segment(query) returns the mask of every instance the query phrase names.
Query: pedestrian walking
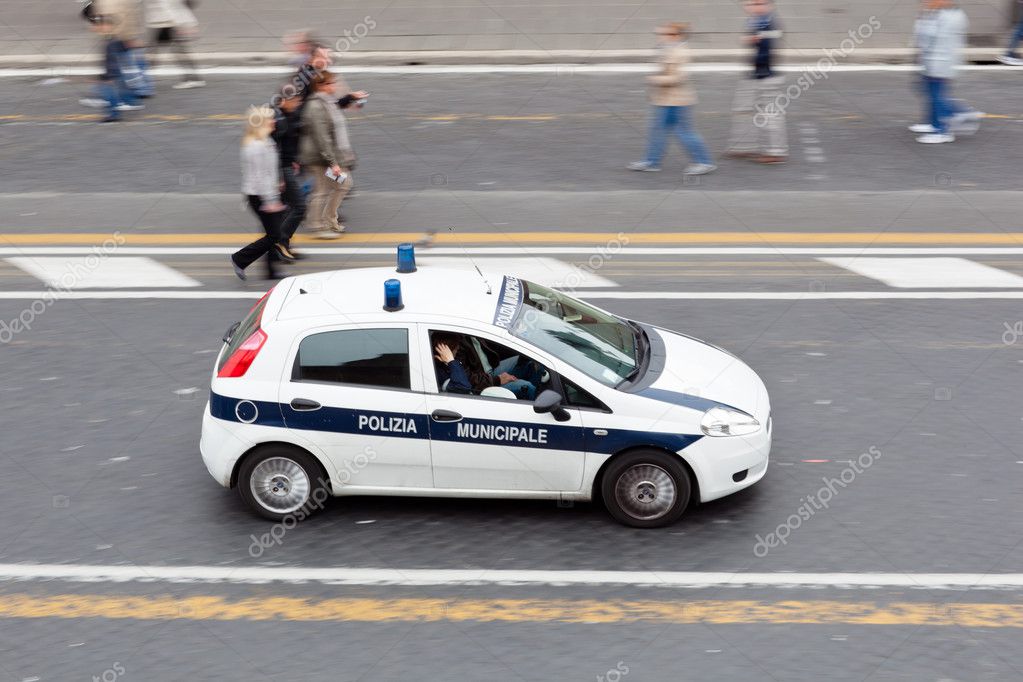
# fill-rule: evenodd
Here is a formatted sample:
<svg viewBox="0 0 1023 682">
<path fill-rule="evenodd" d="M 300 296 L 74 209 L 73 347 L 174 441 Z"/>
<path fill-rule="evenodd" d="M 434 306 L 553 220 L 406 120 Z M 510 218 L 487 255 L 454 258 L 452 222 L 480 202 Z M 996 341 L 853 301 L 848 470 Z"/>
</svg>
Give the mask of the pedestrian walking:
<svg viewBox="0 0 1023 682">
<path fill-rule="evenodd" d="M 716 169 L 702 139 L 692 126 L 692 109 L 697 99 L 688 77 L 689 50 L 687 42 L 689 33 L 689 24 L 675 22 L 662 25 L 656 31 L 659 44 L 658 73 L 647 77 L 650 102 L 652 106 L 647 153 L 645 160 L 629 164 L 628 169 L 639 171 L 659 171 L 669 134 L 674 133 L 691 158 L 691 162 L 684 170 L 685 175 L 704 175 Z"/>
<path fill-rule="evenodd" d="M 918 49 L 922 75 L 921 84 L 926 104 L 926 122 L 910 126 L 911 132 L 923 134 L 916 138 L 919 143 L 936 144 L 954 142 L 956 132 L 968 134 L 976 131 L 983 113 L 971 109 L 951 98 L 950 94 L 953 81 L 962 62 L 962 55 L 968 23 L 965 13 L 950 0 L 925 0 L 923 12 L 915 23 L 915 42 Z"/>
<path fill-rule="evenodd" d="M 105 17 L 113 26 L 114 36 L 124 44 L 125 52 L 121 60 L 122 72 L 126 84 L 138 98 L 145 98 L 153 95 L 153 81 L 148 73 L 148 65 L 145 59 L 141 0 L 95 0 L 91 6 L 91 12 L 95 15 Z"/>
<path fill-rule="evenodd" d="M 198 21 L 187 0 L 147 0 L 146 11 L 146 26 L 152 30 L 151 48 L 157 51 L 167 47 L 174 52 L 178 65 L 183 71 L 182 80 L 172 87 L 176 89 L 187 89 L 205 86 L 205 82 L 199 75 L 188 44 L 198 30 Z"/>
<path fill-rule="evenodd" d="M 81 105 L 106 109 L 106 116 L 102 122 L 115 122 L 120 120 L 122 112 L 143 109 L 142 105 L 138 104 L 135 95 L 125 82 L 122 68 L 122 64 L 128 50 L 123 41 L 116 37 L 116 27 L 99 14 L 91 25 L 103 38 L 103 58 L 104 70 L 93 89 L 94 97 L 79 99 Z"/>
<path fill-rule="evenodd" d="M 1018 17 L 1016 25 L 1005 52 L 997 58 L 999 62 L 1008 65 L 1015 66 L 1019 66 L 1023 65 L 1023 60 L 1018 57 L 1016 51 L 1023 39 L 1023 0 L 1017 0 L 1017 13 Z"/>
<path fill-rule="evenodd" d="M 267 279 L 279 279 L 283 276 L 278 268 L 279 261 L 288 259 L 275 247 L 281 237 L 281 225 L 286 207 L 280 200 L 281 182 L 278 151 L 271 137 L 275 124 L 274 110 L 268 106 L 250 107 L 247 113 L 245 131 L 241 144 L 241 154 L 242 192 L 251 210 L 257 215 L 265 235 L 231 255 L 231 261 L 236 275 L 243 280 L 247 279 L 246 268 L 265 254 L 267 258 Z"/>
<path fill-rule="evenodd" d="M 278 148 L 280 165 L 283 181 L 282 200 L 288 207 L 282 223 L 280 239 L 276 247 L 284 258 L 301 258 L 302 256 L 291 248 L 290 240 L 306 216 L 306 199 L 299 161 L 299 147 L 302 131 L 302 123 L 301 119 L 303 102 L 301 94 L 293 87 L 284 87 L 276 99 L 279 103 L 275 109 L 275 125 L 272 136 Z"/>
<path fill-rule="evenodd" d="M 338 211 L 342 201 L 352 185 L 351 171 L 354 167 L 356 159 L 349 140 L 347 125 L 343 112 L 337 104 L 337 78 L 327 70 L 314 75 L 311 85 L 312 93 L 303 107 L 301 119 L 302 131 L 299 147 L 299 160 L 312 176 L 314 187 L 309 201 L 306 222 L 316 237 L 330 239 L 339 237 L 345 230 L 345 226 L 338 220 Z"/>
<path fill-rule="evenodd" d="M 774 71 L 773 51 L 782 34 L 773 3 L 769 0 L 747 0 L 744 5 L 747 16 L 747 32 L 744 42 L 753 48 L 753 70 L 749 78 L 741 80 L 733 101 L 733 125 L 730 143 L 726 155 L 731 158 L 744 158 L 767 164 L 784 163 L 788 155 L 785 106 L 781 106 L 784 78 Z"/>
</svg>

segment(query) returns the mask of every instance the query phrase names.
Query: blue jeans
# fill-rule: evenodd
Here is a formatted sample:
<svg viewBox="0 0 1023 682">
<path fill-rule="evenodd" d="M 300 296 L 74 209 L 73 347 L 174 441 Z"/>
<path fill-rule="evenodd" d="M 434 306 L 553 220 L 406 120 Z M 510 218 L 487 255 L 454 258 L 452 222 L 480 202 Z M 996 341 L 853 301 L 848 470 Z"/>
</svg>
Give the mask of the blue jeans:
<svg viewBox="0 0 1023 682">
<path fill-rule="evenodd" d="M 713 163 L 700 135 L 692 128 L 689 106 L 653 106 L 652 111 L 646 162 L 655 166 L 659 166 L 663 157 L 669 133 L 674 132 L 694 163 L 707 164 Z"/>
<path fill-rule="evenodd" d="M 923 76 L 923 86 L 930 105 L 928 115 L 930 124 L 942 133 L 947 133 L 949 129 L 948 121 L 955 114 L 967 110 L 961 104 L 949 98 L 948 94 L 950 79 L 935 78 Z"/>
<path fill-rule="evenodd" d="M 148 73 L 148 64 L 146 60 L 144 50 L 140 48 L 133 48 L 125 51 L 122 61 L 122 72 L 126 84 L 137 97 L 148 97 L 154 95 L 154 87 L 152 79 Z"/>
<path fill-rule="evenodd" d="M 1023 42 L 1023 17 L 1022 19 L 1018 22 L 1012 35 L 1006 51 L 1006 55 L 1011 56 L 1015 56 L 1015 52 L 1020 43 Z"/>
<path fill-rule="evenodd" d="M 509 373 L 518 379 L 507 383 L 502 386 L 512 391 L 519 400 L 534 400 L 536 395 L 536 386 L 542 383 L 543 372 L 533 360 L 521 360 L 513 367 Z"/>
<path fill-rule="evenodd" d="M 137 100 L 133 93 L 121 80 L 113 81 L 104 81 L 97 82 L 95 87 L 95 91 L 98 97 L 106 101 L 106 110 L 108 118 L 116 119 L 120 118 L 120 114 L 115 107 L 121 104 L 134 104 Z"/>
</svg>

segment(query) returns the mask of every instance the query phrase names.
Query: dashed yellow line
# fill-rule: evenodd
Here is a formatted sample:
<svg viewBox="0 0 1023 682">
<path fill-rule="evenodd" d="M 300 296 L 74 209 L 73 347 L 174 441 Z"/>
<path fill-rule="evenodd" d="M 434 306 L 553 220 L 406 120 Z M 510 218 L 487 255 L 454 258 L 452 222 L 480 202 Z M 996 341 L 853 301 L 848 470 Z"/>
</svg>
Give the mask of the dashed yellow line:
<svg viewBox="0 0 1023 682">
<path fill-rule="evenodd" d="M 218 596 L 194 596 L 179 598 L 168 596 L 112 596 L 69 594 L 45 596 L 14 594 L 0 596 L 0 618 L 91 618 L 157 620 L 391 622 L 511 622 L 601 624 L 644 622 L 682 624 L 819 624 L 949 626 L 997 628 L 1023 628 L 1023 604 L 972 603 L 877 603 L 832 601 L 751 601 L 747 600 L 647 601 L 540 599 L 471 599 L 417 598 L 390 599 L 346 598 L 316 600 L 292 597 L 272 596 L 231 600 Z"/>
<path fill-rule="evenodd" d="M 527 232 L 496 232 L 436 233 L 433 243 L 448 245 L 517 245 L 543 244 L 639 246 L 736 245 L 755 247 L 814 245 L 853 245 L 872 246 L 909 245 L 950 246 L 954 245 L 1023 246 L 1023 232 L 1002 233 L 936 232 L 662 232 L 655 233 L 531 231 Z M 129 246 L 162 245 L 190 246 L 197 245 L 233 245 L 247 243 L 253 239 L 254 232 L 167 233 L 129 233 L 117 230 L 118 240 Z M 111 239 L 116 231 L 84 233 L 6 233 L 0 237 L 0 246 L 59 245 L 64 246 L 101 244 Z M 305 235 L 296 235 L 298 243 L 339 246 L 388 245 L 422 239 L 424 232 L 348 233 L 338 240 L 324 241 Z"/>
</svg>

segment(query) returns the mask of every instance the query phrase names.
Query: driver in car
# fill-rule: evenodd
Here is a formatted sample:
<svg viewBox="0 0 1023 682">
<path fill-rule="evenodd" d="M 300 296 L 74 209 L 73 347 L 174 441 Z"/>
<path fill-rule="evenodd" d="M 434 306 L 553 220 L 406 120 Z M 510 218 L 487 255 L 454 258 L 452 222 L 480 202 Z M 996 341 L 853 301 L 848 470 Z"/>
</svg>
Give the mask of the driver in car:
<svg viewBox="0 0 1023 682">
<path fill-rule="evenodd" d="M 459 335 L 435 334 L 433 338 L 438 382 L 444 392 L 467 394 L 479 394 L 485 389 L 492 386 L 501 386 L 512 391 L 519 400 L 534 400 L 536 393 L 536 386 L 543 373 L 532 360 L 519 361 L 510 372 L 495 368 L 489 372 L 484 368 L 475 350 L 469 347 L 464 338 Z"/>
</svg>

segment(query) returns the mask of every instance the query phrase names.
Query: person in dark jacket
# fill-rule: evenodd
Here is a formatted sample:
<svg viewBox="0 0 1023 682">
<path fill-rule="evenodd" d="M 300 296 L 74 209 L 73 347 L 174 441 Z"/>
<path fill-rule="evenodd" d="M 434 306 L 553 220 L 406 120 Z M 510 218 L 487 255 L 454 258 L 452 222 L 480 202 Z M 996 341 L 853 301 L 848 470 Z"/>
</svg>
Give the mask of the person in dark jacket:
<svg viewBox="0 0 1023 682">
<path fill-rule="evenodd" d="M 302 133 L 302 111 L 303 99 L 300 93 L 293 88 L 284 88 L 278 97 L 279 103 L 275 109 L 275 126 L 272 137 L 278 148 L 283 184 L 281 200 L 288 208 L 280 228 L 281 239 L 275 246 L 284 259 L 296 259 L 304 257 L 292 250 L 290 240 L 306 216 L 306 197 L 302 187 L 301 168 L 298 158 L 300 137 Z"/>
<path fill-rule="evenodd" d="M 749 78 L 741 80 L 733 102 L 733 125 L 730 144 L 726 156 L 733 158 L 745 158 L 765 164 L 781 163 L 787 160 L 788 150 L 785 121 L 787 103 L 783 95 L 784 77 L 775 73 L 773 61 L 773 51 L 782 34 L 772 0 L 747 0 L 744 7 L 747 14 L 747 33 L 743 41 L 753 48 L 752 72 Z"/>
</svg>

